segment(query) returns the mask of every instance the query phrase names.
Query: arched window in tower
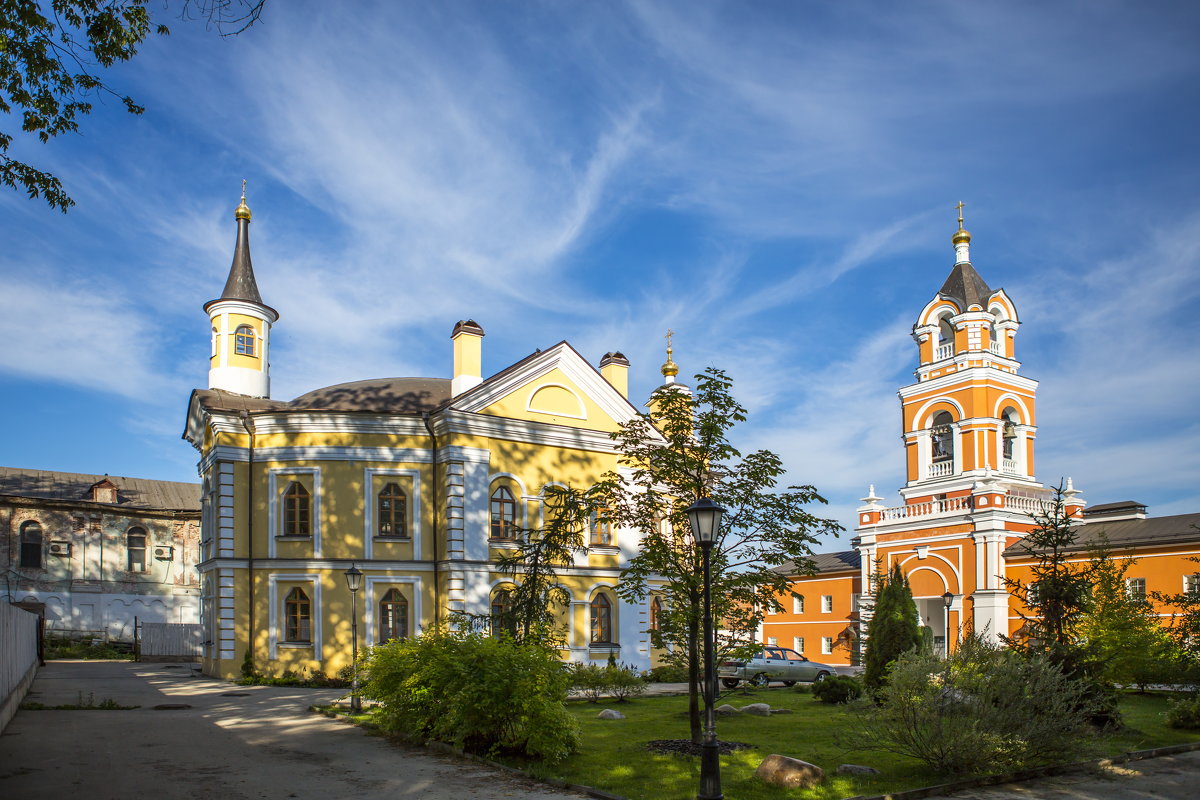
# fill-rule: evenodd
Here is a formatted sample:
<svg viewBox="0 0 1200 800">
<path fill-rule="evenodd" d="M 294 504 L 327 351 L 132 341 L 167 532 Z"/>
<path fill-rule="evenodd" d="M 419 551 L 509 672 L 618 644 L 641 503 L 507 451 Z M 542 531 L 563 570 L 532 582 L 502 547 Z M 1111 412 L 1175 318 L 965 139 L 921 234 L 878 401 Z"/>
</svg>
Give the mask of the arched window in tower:
<svg viewBox="0 0 1200 800">
<path fill-rule="evenodd" d="M 241 355 L 256 356 L 256 338 L 254 330 L 250 325 L 239 325 L 235 332 L 235 353 Z"/>
<path fill-rule="evenodd" d="M 292 642 L 307 643 L 311 642 L 311 606 L 307 594 L 301 589 L 297 587 L 291 590 L 285 600 L 285 641 Z"/>
<path fill-rule="evenodd" d="M 605 593 L 599 592 L 593 599 L 590 605 L 591 643 L 613 643 L 612 632 L 612 605 Z"/>
<path fill-rule="evenodd" d="M 1001 432 L 1002 436 L 1002 446 L 1003 470 L 1007 472 L 1016 472 L 1016 466 L 1014 460 L 1014 444 L 1017 437 L 1016 425 L 1017 417 L 1015 410 L 1009 407 L 1001 414 L 1002 424 Z"/>
<path fill-rule="evenodd" d="M 944 315 L 939 318 L 939 339 L 935 354 L 935 360 L 952 357 L 955 351 L 954 342 L 955 336 L 954 327 L 950 320 L 949 315 Z"/>
<path fill-rule="evenodd" d="M 516 619 L 513 612 L 513 605 L 511 592 L 507 589 L 500 589 L 495 591 L 492 597 L 490 619 L 492 636 L 497 637 L 505 633 L 515 637 L 516 631 Z"/>
<path fill-rule="evenodd" d="M 935 468 L 932 477 L 951 473 L 954 456 L 954 447 L 952 426 L 953 418 L 949 412 L 942 411 L 933 416 L 931 432 L 932 458 Z"/>
<path fill-rule="evenodd" d="M 146 572 L 146 531 L 140 527 L 131 527 L 127 533 L 127 570 L 131 572 Z"/>
<path fill-rule="evenodd" d="M 306 537 L 311 535 L 310 514 L 310 495 L 308 491 L 300 482 L 292 481 L 284 493 L 283 500 L 283 523 L 282 536 L 301 536 Z"/>
<path fill-rule="evenodd" d="M 649 610 L 649 629 L 657 632 L 660 628 L 660 620 L 663 610 L 663 604 L 661 598 L 656 595 L 652 597 Z"/>
<path fill-rule="evenodd" d="M 20 526 L 20 566 L 24 568 L 31 568 L 38 569 L 42 568 L 43 544 L 42 526 L 37 521 L 27 521 Z"/>
<path fill-rule="evenodd" d="M 392 588 L 383 597 L 380 604 L 380 642 L 407 638 L 409 634 L 408 616 L 409 610 L 408 600 L 396 589 Z"/>
<path fill-rule="evenodd" d="M 1006 316 L 1002 308 L 998 305 L 994 305 L 988 310 L 994 319 L 989 325 L 990 343 L 989 348 L 993 352 L 1004 356 L 1004 344 L 1002 340 L 1003 332 L 996 327 L 996 324 L 1005 320 Z"/>
<path fill-rule="evenodd" d="M 490 500 L 490 538 L 509 540 L 516 538 L 516 502 L 510 490 L 506 487 L 500 486 L 493 491 Z"/>
<path fill-rule="evenodd" d="M 409 538 L 407 522 L 407 495 L 399 485 L 393 482 L 386 485 L 380 492 L 378 496 L 378 515 L 377 534 L 381 537 Z"/>
</svg>

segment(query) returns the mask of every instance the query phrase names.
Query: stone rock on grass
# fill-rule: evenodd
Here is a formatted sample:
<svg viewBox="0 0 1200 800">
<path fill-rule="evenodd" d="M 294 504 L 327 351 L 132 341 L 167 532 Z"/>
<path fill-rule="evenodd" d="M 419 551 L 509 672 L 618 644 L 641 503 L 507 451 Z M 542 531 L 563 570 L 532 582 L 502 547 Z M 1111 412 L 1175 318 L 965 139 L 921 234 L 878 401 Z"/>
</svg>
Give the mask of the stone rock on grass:
<svg viewBox="0 0 1200 800">
<path fill-rule="evenodd" d="M 880 771 L 872 767 L 868 766 L 852 764 L 841 764 L 836 770 L 838 774 L 861 775 L 879 775 Z"/>
<path fill-rule="evenodd" d="M 824 778 L 824 771 L 813 764 L 778 754 L 772 754 L 762 761 L 754 775 L 765 782 L 788 788 L 810 788 L 822 782 Z"/>
<path fill-rule="evenodd" d="M 616 720 L 625 719 L 625 716 L 621 712 L 610 709 L 606 709 L 599 712 L 597 719 Z"/>
<path fill-rule="evenodd" d="M 746 714 L 760 716 L 770 716 L 771 710 L 769 704 L 763 703 L 753 703 L 744 706 L 740 709 L 741 713 Z"/>
<path fill-rule="evenodd" d="M 738 713 L 739 709 L 729 704 L 724 704 L 713 709 L 717 715 L 730 715 Z"/>
</svg>

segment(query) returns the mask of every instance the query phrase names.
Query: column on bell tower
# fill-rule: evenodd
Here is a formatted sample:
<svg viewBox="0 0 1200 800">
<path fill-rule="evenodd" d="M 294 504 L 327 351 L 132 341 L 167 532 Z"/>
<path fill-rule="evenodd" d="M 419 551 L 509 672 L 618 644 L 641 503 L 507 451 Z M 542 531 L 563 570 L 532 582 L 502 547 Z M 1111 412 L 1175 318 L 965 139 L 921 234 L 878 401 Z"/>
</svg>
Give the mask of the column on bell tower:
<svg viewBox="0 0 1200 800">
<path fill-rule="evenodd" d="M 210 319 L 211 352 L 208 387 L 257 398 L 268 398 L 270 394 L 269 361 L 269 343 L 271 326 L 278 320 L 278 312 L 263 303 L 256 282 L 250 255 L 249 228 L 252 215 L 245 198 L 245 184 L 243 180 L 242 198 L 235 212 L 237 231 L 234 256 L 227 281 L 220 297 L 205 304 L 204 308 Z"/>
</svg>

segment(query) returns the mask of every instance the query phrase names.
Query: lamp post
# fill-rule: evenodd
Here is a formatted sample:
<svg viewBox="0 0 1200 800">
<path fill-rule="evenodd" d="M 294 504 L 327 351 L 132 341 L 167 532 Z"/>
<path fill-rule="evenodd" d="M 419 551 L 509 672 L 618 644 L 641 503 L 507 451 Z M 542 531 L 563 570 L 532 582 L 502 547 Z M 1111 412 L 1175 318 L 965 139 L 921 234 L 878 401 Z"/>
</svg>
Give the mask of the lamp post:
<svg viewBox="0 0 1200 800">
<path fill-rule="evenodd" d="M 945 655 L 948 657 L 950 653 L 950 619 L 949 615 L 954 596 L 953 592 L 948 591 L 942 595 L 945 608 Z"/>
<path fill-rule="evenodd" d="M 714 635 L 711 602 L 711 551 L 720 529 L 720 522 L 724 509 L 707 497 L 702 497 L 690 506 L 687 511 L 694 539 L 701 546 L 703 566 L 703 609 L 705 729 L 702 747 L 700 785 L 697 800 L 723 800 L 720 777 L 719 751 L 715 728 L 715 712 Z"/>
<path fill-rule="evenodd" d="M 359 696 L 359 686 L 357 664 L 357 604 L 356 595 L 361 586 L 362 577 L 363 573 L 353 565 L 344 573 L 348 589 L 351 595 L 352 617 L 352 680 L 351 713 L 361 713 L 361 700 Z"/>
</svg>

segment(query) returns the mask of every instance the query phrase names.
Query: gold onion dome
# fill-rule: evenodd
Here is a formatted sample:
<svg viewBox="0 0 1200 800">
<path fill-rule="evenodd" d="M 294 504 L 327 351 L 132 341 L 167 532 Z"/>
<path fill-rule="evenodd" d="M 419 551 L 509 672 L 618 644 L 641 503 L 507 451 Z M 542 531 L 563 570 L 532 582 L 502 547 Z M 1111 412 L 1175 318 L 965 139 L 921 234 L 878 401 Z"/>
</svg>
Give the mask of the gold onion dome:
<svg viewBox="0 0 1200 800">
<path fill-rule="evenodd" d="M 673 377 L 677 375 L 679 371 L 678 365 L 672 360 L 672 348 L 667 348 L 667 361 L 662 365 L 661 370 L 664 377 Z"/>
<path fill-rule="evenodd" d="M 245 182 L 243 179 L 242 194 L 241 199 L 239 204 L 235 210 L 235 218 L 239 220 L 243 219 L 250 220 L 252 216 L 251 211 L 246 203 L 245 192 Z"/>
<path fill-rule="evenodd" d="M 971 240 L 971 234 L 966 230 L 960 227 L 955 233 L 952 238 L 952 243 L 956 245 L 960 243 L 969 243 Z"/>
</svg>

